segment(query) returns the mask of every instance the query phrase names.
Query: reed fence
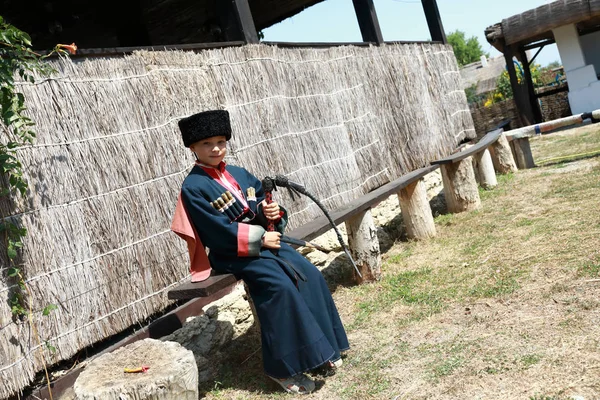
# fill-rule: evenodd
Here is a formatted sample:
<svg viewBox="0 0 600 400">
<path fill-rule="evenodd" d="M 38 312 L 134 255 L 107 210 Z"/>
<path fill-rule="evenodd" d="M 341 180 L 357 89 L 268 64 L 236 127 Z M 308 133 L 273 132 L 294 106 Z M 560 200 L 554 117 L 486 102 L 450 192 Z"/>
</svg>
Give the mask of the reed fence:
<svg viewBox="0 0 600 400">
<path fill-rule="evenodd" d="M 188 258 L 184 243 L 168 230 L 179 188 L 193 162 L 192 154 L 183 147 L 176 120 L 203 110 L 222 108 L 230 110 L 234 132 L 227 161 L 247 168 L 259 177 L 282 173 L 312 190 L 330 208 L 335 208 L 434 159 L 446 156 L 462 139 L 476 135 L 451 47 L 438 44 L 395 45 L 376 47 L 291 48 L 257 45 L 192 52 L 175 51 L 139 52 L 123 57 L 74 61 L 64 59 L 52 61 L 56 73 L 33 84 L 23 82 L 18 86 L 27 99 L 29 114 L 36 122 L 37 142 L 17 149 L 30 189 L 25 199 L 15 198 L 0 203 L 0 215 L 27 229 L 21 260 L 34 311 L 33 321 L 42 339 L 36 342 L 27 323 L 13 320 L 8 302 L 14 287 L 8 282 L 6 254 L 0 254 L 0 382 L 0 398 L 5 398 L 27 386 L 43 366 L 70 358 L 78 351 L 143 320 L 170 304 L 165 294 L 173 286 L 188 279 Z M 320 215 L 320 211 L 304 198 L 292 200 L 284 190 L 275 195 L 291 211 L 290 226 L 296 227 Z M 59 305 L 49 316 L 41 316 L 45 304 Z M 46 343 L 56 348 L 55 353 L 48 350 Z"/>
</svg>

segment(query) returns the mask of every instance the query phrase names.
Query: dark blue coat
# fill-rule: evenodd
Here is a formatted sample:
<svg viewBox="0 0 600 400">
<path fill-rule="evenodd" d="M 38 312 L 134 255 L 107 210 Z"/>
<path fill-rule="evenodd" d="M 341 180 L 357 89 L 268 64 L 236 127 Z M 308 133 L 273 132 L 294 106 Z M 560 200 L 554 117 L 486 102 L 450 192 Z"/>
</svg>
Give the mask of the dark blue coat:
<svg viewBox="0 0 600 400">
<path fill-rule="evenodd" d="M 283 243 L 276 255 L 268 249 L 261 247 L 261 238 L 265 231 L 267 222 L 259 203 L 265 198 L 260 181 L 243 168 L 227 165 L 226 169 L 239 183 L 250 210 L 240 217 L 241 208 L 234 203 L 226 210 L 219 211 L 211 205 L 226 189 L 199 166 L 194 167 L 183 183 L 182 198 L 199 236 L 205 246 L 209 248 L 209 259 L 212 267 L 216 272 L 232 273 L 245 281 L 248 286 L 260 321 L 264 368 L 268 375 L 278 378 L 285 378 L 317 367 L 329 360 L 335 361 L 340 358 L 340 352 L 349 347 L 347 337 L 329 290 L 321 274 L 314 266 L 287 244 Z M 255 188 L 256 200 L 248 199 L 248 188 Z M 281 233 L 285 226 L 285 215 L 277 227 Z"/>
</svg>

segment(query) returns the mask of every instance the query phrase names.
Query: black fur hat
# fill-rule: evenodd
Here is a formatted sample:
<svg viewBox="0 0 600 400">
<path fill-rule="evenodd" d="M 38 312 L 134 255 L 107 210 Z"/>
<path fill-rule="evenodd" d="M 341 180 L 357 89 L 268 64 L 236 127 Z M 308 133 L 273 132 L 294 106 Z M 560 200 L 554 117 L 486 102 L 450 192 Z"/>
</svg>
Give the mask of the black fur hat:
<svg viewBox="0 0 600 400">
<path fill-rule="evenodd" d="M 216 136 L 225 136 L 226 140 L 230 140 L 232 131 L 230 123 L 229 113 L 225 110 L 213 110 L 198 113 L 182 119 L 178 121 L 179 128 L 182 134 L 182 137 L 185 147 L 189 147 L 194 143 L 204 139 Z"/>
</svg>

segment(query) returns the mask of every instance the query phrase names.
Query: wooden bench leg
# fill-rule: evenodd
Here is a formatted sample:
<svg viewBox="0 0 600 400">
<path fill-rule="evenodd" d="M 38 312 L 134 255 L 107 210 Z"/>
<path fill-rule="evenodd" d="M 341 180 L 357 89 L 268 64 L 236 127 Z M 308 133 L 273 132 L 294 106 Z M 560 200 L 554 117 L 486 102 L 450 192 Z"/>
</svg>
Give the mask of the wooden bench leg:
<svg viewBox="0 0 600 400">
<path fill-rule="evenodd" d="M 486 149 L 478 153 L 473 156 L 473 166 L 475 170 L 476 179 L 480 186 L 485 189 L 489 189 L 493 188 L 497 186 L 497 180 L 494 168 L 492 159 L 489 151 Z"/>
<path fill-rule="evenodd" d="M 529 138 L 513 139 L 511 143 L 514 151 L 516 164 L 519 169 L 525 169 L 534 168 L 535 166 L 529 142 Z"/>
<path fill-rule="evenodd" d="M 442 164 L 441 168 L 444 188 L 444 192 L 448 210 L 450 213 L 456 213 L 478 209 L 481 203 L 473 169 L 471 157 L 467 158 L 455 163 L 447 164 Z"/>
<path fill-rule="evenodd" d="M 436 236 L 436 230 L 430 205 L 427 197 L 427 193 L 424 181 L 421 179 L 410 184 L 399 192 L 398 195 L 402 216 L 406 227 L 408 237 L 412 239 L 428 239 Z"/>
<path fill-rule="evenodd" d="M 513 155 L 510 144 L 503 132 L 496 142 L 490 146 L 490 151 L 495 170 L 501 174 L 505 174 L 515 172 L 518 170 Z"/>
<path fill-rule="evenodd" d="M 246 299 L 248 302 L 250 306 L 253 316 L 254 320 L 254 324 L 259 327 L 260 327 L 260 321 L 259 321 L 255 306 L 252 299 L 248 285 L 245 282 L 243 283 L 245 292 Z"/>
<path fill-rule="evenodd" d="M 370 209 L 353 217 L 345 222 L 348 235 L 348 242 L 351 254 L 357 265 L 363 278 L 361 280 L 357 275 L 355 278 L 358 283 L 375 281 L 379 279 L 381 275 L 381 256 L 376 227 Z"/>
</svg>

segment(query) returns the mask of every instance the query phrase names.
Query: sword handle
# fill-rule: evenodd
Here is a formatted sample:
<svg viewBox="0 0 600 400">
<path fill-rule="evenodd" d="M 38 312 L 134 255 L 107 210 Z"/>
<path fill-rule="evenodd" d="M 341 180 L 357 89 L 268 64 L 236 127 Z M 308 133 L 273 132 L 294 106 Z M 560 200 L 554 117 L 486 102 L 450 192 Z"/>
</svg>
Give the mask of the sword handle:
<svg viewBox="0 0 600 400">
<path fill-rule="evenodd" d="M 268 218 L 267 231 L 271 232 L 275 231 L 275 224 L 273 220 L 269 219 Z M 272 192 L 270 191 L 266 192 L 265 193 L 265 199 L 267 204 L 271 204 L 273 201 Z"/>
<path fill-rule="evenodd" d="M 272 192 L 275 188 L 275 183 L 272 177 L 265 177 L 261 182 L 263 189 L 265 193 L 265 200 L 267 204 L 271 204 L 273 201 Z M 268 219 L 267 226 L 267 231 L 271 232 L 275 231 L 275 225 L 274 220 Z"/>
</svg>

